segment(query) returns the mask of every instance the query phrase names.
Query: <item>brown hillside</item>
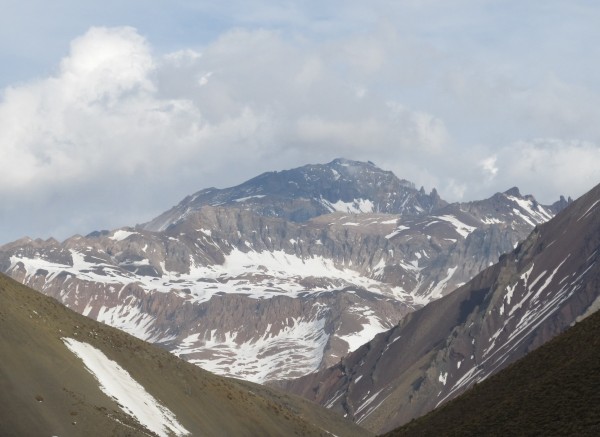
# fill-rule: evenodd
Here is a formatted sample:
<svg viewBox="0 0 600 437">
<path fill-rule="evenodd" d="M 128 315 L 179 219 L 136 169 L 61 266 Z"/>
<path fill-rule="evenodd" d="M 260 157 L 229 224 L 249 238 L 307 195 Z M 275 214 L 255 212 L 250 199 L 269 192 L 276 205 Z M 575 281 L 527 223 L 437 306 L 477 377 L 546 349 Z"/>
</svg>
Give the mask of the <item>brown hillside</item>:
<svg viewBox="0 0 600 437">
<path fill-rule="evenodd" d="M 364 430 L 304 400 L 253 384 L 216 376 L 120 331 L 98 323 L 73 312 L 55 301 L 0 274 L 0 419 L 0 436 L 58 435 L 62 436 L 145 436 L 154 435 L 120 409 L 116 402 L 101 391 L 96 380 L 85 368 L 82 361 L 67 348 L 61 339 L 67 337 L 88 343 L 119 364 L 154 397 L 173 412 L 179 421 L 192 435 L 233 436 L 327 435 L 350 436 L 366 435 Z"/>
</svg>

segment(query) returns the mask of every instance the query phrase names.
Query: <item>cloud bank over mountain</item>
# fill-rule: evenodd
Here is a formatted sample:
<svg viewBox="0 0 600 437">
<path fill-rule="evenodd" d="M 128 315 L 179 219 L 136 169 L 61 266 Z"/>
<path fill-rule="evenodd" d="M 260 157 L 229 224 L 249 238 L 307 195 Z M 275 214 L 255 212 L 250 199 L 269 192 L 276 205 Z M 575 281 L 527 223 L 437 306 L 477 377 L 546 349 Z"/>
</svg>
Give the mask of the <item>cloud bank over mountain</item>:
<svg viewBox="0 0 600 437">
<path fill-rule="evenodd" d="M 0 93 L 0 193 L 4 201 L 0 214 L 5 224 L 0 242 L 26 235 L 63 238 L 73 233 L 143 221 L 172 205 L 179 197 L 206 186 L 232 186 L 262 171 L 289 168 L 308 162 L 327 162 L 338 156 L 371 161 L 429 189 L 435 187 L 448 201 L 480 198 L 516 185 L 548 204 L 561 194 L 578 196 L 600 179 L 600 132 L 595 121 L 600 101 L 597 79 L 588 74 L 595 66 L 592 47 L 584 54 L 580 44 L 600 35 L 592 24 L 600 9 L 579 4 L 566 5 L 550 2 L 540 11 L 510 1 L 501 11 L 489 2 L 458 1 L 451 7 L 434 1 L 396 6 L 381 2 L 367 9 L 352 2 L 342 9 L 318 9 L 313 5 L 291 8 L 261 2 L 235 12 L 235 8 L 176 3 L 157 27 L 157 5 L 141 12 L 136 20 L 131 8 L 121 9 L 122 18 L 136 26 L 91 26 L 71 36 L 68 51 L 53 61 L 54 67 L 32 78 L 9 82 Z M 105 10 L 98 18 L 111 25 L 117 20 Z M 213 26 L 193 31 L 195 18 L 198 28 L 212 20 Z M 527 16 L 538 21 L 526 26 Z M 49 38 L 48 47 L 59 44 Z"/>
</svg>

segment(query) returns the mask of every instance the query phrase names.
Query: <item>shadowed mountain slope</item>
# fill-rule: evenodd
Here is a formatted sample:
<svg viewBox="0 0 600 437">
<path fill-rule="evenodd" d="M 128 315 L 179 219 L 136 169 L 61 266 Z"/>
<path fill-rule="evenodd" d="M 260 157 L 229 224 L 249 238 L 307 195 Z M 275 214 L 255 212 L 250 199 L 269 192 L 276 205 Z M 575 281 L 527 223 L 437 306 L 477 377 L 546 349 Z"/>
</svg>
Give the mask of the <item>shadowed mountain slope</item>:
<svg viewBox="0 0 600 437">
<path fill-rule="evenodd" d="M 497 264 L 485 270 L 468 283 L 449 294 L 408 315 L 394 328 L 381 334 L 346 357 L 336 366 L 287 383 L 286 389 L 316 401 L 376 432 L 388 431 L 428 412 L 517 360 L 571 326 L 582 315 L 597 310 L 600 300 L 600 186 L 597 186 L 565 209 L 549 222 L 539 225 L 512 253 L 502 256 Z"/>
<path fill-rule="evenodd" d="M 363 436 L 365 431 L 325 410 L 302 399 L 280 393 L 254 384 L 216 376 L 123 332 L 74 313 L 54 300 L 28 288 L 0 274 L 0 415 L 0 436 L 58 436 L 125 436 L 180 435 L 243 436 L 316 435 Z"/>
<path fill-rule="evenodd" d="M 442 436 L 510 436 L 514 435 L 567 436 L 600 436 L 600 322 L 600 312 L 596 312 L 565 332 L 487 380 L 481 382 L 462 395 L 424 416 L 415 420 L 389 433 L 385 437 Z"/>
</svg>

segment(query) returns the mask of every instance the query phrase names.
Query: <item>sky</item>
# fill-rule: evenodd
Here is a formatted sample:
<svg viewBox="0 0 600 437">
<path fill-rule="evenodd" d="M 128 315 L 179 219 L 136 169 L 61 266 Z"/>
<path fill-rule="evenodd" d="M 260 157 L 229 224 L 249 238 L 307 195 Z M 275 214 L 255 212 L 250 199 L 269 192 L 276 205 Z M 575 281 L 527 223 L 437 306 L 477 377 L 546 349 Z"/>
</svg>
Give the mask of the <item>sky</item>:
<svg viewBox="0 0 600 437">
<path fill-rule="evenodd" d="M 600 182 L 600 2 L 593 0 L 445 0 L 299 1 L 105 0 L 101 2 L 25 0 L 3 5 L 0 32 L 0 245 L 23 237 L 64 239 L 70 236 L 146 222 L 201 188 L 233 186 L 266 171 L 289 169 L 310 163 L 325 163 L 339 157 L 371 162 L 430 191 L 434 187 L 446 201 L 478 200 L 515 186 L 547 205 L 563 195 L 576 198 Z"/>
</svg>

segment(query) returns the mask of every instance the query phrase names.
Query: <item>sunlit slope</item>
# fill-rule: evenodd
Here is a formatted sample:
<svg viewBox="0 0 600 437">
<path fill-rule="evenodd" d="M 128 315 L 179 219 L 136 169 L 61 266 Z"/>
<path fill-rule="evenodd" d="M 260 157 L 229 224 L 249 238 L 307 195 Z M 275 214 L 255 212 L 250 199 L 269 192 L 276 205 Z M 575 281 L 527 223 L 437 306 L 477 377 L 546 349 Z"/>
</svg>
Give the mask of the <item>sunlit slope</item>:
<svg viewBox="0 0 600 437">
<path fill-rule="evenodd" d="M 325 430 L 340 436 L 365 435 L 365 431 L 303 400 L 252 384 L 216 376 L 118 330 L 98 323 L 68 310 L 57 302 L 2 275 L 0 281 L 0 434 L 4 436 L 55 435 L 118 436 L 157 435 L 124 411 L 119 404 L 100 389 L 98 381 L 86 367 L 81 359 L 65 345 L 65 340 L 87 345 L 116 363 L 163 408 L 169 411 L 183 430 L 179 435 L 249 435 L 329 435 Z M 173 432 L 165 428 L 166 436 Z"/>
</svg>

